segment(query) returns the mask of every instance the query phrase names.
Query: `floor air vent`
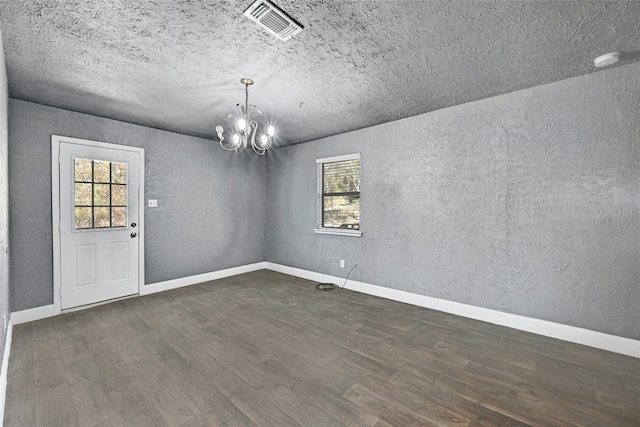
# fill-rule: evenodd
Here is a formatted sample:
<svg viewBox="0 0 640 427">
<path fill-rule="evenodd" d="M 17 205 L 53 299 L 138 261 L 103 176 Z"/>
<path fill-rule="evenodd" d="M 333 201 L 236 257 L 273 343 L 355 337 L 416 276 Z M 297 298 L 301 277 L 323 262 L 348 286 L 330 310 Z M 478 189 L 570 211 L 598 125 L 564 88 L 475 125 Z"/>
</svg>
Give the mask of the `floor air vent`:
<svg viewBox="0 0 640 427">
<path fill-rule="evenodd" d="M 264 28 L 272 34 L 284 41 L 288 41 L 293 35 L 297 34 L 303 30 L 303 26 L 297 23 L 285 13 L 272 3 L 266 0 L 256 0 L 243 14 Z"/>
</svg>

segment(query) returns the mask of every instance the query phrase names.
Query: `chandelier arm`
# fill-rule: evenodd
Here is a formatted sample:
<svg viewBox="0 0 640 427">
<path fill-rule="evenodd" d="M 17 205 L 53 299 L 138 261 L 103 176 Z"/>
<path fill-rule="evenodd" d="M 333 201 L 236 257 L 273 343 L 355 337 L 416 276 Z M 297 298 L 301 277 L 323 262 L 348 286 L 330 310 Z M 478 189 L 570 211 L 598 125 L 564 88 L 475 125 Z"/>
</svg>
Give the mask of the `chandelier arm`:
<svg viewBox="0 0 640 427">
<path fill-rule="evenodd" d="M 236 151 L 237 149 L 237 147 L 230 148 L 226 148 L 223 144 L 221 140 L 220 143 L 221 148 L 222 148 L 227 151 Z"/>
<path fill-rule="evenodd" d="M 257 109 L 258 108 L 254 105 L 250 104 L 249 106 L 248 104 L 247 116 L 247 120 L 249 121 L 253 121 L 253 118 L 256 113 L 262 115 L 261 111 Z"/>
<path fill-rule="evenodd" d="M 235 151 L 238 155 L 243 151 L 246 146 L 246 135 L 242 134 L 240 135 L 240 139 L 237 146 L 235 141 L 231 147 L 226 147 L 223 143 L 224 137 L 222 137 L 222 133 L 221 131 L 218 135 L 217 139 L 221 148 L 227 151 Z"/>
<path fill-rule="evenodd" d="M 222 126 L 217 126 L 216 129 L 216 133 L 217 133 L 216 137 L 221 147 L 222 148 L 227 151 L 234 151 L 236 147 L 229 148 L 225 147 L 223 143 L 225 139 L 223 136 L 223 132 L 224 130 Z"/>
<path fill-rule="evenodd" d="M 252 146 L 254 152 L 259 155 L 262 156 L 265 154 L 266 150 L 265 148 L 261 147 L 254 143 Z"/>
<path fill-rule="evenodd" d="M 256 121 L 251 121 L 249 125 L 250 130 L 252 127 L 251 136 L 251 144 L 255 151 L 256 144 L 255 139 L 257 132 L 258 125 Z"/>
</svg>

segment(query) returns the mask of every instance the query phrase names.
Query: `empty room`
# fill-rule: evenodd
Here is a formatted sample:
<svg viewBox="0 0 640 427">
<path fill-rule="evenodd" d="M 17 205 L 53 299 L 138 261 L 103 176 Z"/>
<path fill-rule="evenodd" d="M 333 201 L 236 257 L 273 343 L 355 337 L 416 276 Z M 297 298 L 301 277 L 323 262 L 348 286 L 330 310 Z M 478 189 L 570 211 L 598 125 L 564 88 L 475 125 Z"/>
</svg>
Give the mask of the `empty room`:
<svg viewBox="0 0 640 427">
<path fill-rule="evenodd" d="M 0 2 L 0 318 L 0 425 L 33 427 L 254 426 L 460 426 L 640 426 L 640 1 L 432 0 L 417 1 L 329 0 L 7 0 Z"/>
</svg>

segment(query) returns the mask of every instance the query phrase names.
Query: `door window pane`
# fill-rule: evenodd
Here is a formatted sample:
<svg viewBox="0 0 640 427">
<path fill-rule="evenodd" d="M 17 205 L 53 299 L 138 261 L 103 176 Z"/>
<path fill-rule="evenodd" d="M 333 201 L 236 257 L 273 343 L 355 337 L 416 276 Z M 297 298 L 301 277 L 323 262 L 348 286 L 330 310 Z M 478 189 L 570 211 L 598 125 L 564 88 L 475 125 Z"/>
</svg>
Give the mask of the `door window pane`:
<svg viewBox="0 0 640 427">
<path fill-rule="evenodd" d="M 126 227 L 126 207 L 111 207 L 111 215 L 112 227 Z"/>
<path fill-rule="evenodd" d="M 127 226 L 127 164 L 98 160 L 75 158 L 74 163 L 74 195 L 75 229 L 118 228 Z"/>
<path fill-rule="evenodd" d="M 87 159 L 75 159 L 74 165 L 75 167 L 75 182 L 92 182 L 92 161 Z"/>
<path fill-rule="evenodd" d="M 111 202 L 113 206 L 126 206 L 127 202 L 126 185 L 111 185 Z"/>
<path fill-rule="evenodd" d="M 111 226 L 110 221 L 110 207 L 94 207 L 94 228 L 107 228 Z"/>
<path fill-rule="evenodd" d="M 109 184 L 94 184 L 94 206 L 110 206 L 110 196 L 109 192 L 110 186 Z"/>
<path fill-rule="evenodd" d="M 110 183 L 110 162 L 98 161 L 94 161 L 94 175 L 93 182 L 106 183 Z"/>
<path fill-rule="evenodd" d="M 92 206 L 92 183 L 75 183 L 75 206 Z"/>
<path fill-rule="evenodd" d="M 89 229 L 93 228 L 92 215 L 92 207 L 75 207 L 75 229 Z"/>
<path fill-rule="evenodd" d="M 112 177 L 111 182 L 117 184 L 127 184 L 127 163 L 111 163 L 112 173 Z"/>
</svg>

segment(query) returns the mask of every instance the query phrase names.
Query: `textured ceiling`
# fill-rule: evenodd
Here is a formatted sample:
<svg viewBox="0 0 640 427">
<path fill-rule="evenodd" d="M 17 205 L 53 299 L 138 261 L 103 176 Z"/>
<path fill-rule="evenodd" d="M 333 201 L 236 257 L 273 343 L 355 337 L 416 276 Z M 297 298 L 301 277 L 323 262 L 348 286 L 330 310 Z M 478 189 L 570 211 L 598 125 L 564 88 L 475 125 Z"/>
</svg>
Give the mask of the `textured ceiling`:
<svg viewBox="0 0 640 427">
<path fill-rule="evenodd" d="M 241 77 L 252 77 L 257 83 L 250 88 L 250 99 L 278 129 L 276 145 L 298 143 L 596 71 L 591 60 L 598 55 L 616 50 L 623 52 L 620 65 L 640 60 L 640 1 L 323 1 L 275 0 L 278 5 L 306 28 L 291 41 L 283 43 L 241 15 L 253 0 L 0 0 L 0 11 L 11 97 L 211 139 L 216 124 L 226 124 L 226 117 L 244 97 L 244 87 L 238 82 Z"/>
</svg>

